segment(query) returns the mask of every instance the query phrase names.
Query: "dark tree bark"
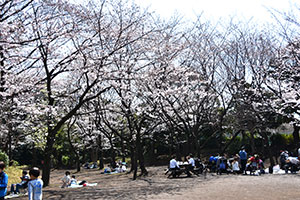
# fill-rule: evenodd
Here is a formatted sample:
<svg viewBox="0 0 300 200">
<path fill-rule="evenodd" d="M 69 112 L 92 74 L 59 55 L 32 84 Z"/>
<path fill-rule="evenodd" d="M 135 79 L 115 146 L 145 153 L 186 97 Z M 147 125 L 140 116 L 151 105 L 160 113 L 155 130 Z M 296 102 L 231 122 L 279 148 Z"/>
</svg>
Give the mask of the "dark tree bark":
<svg viewBox="0 0 300 200">
<path fill-rule="evenodd" d="M 299 142 L 300 142 L 299 134 L 300 126 L 298 126 L 295 124 L 294 123 L 293 128 L 294 128 L 293 133 L 294 144 L 296 148 L 299 148 L 300 146 Z"/>
<path fill-rule="evenodd" d="M 264 144 L 266 151 L 267 156 L 270 160 L 270 162 L 271 166 L 275 166 L 275 162 L 273 156 L 269 143 L 269 139 L 266 132 L 263 132 L 261 133 L 264 139 Z"/>
<path fill-rule="evenodd" d="M 223 148 L 221 152 L 222 152 L 223 155 L 227 149 L 232 143 L 236 137 L 240 134 L 241 130 L 238 130 L 231 139 Z"/>
<path fill-rule="evenodd" d="M 143 152 L 143 147 L 141 141 L 141 137 L 140 133 L 138 133 L 136 139 L 136 147 L 137 157 L 139 161 L 139 165 L 141 170 L 141 176 L 143 175 L 147 175 L 148 173 L 148 172 L 145 167 L 144 157 Z"/>
</svg>

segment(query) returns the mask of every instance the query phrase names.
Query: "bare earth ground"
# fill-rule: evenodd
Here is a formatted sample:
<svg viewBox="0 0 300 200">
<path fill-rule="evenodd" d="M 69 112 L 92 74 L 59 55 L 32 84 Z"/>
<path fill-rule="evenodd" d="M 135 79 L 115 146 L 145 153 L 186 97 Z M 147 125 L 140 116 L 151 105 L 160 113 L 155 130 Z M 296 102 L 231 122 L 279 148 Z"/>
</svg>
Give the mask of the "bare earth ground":
<svg viewBox="0 0 300 200">
<path fill-rule="evenodd" d="M 112 175 L 100 174 L 100 170 L 85 170 L 75 175 L 78 180 L 85 180 L 91 183 L 99 183 L 94 187 L 72 188 L 60 189 L 60 180 L 64 173 L 62 170 L 56 170 L 51 173 L 51 186 L 43 189 L 43 199 L 48 200 L 97 200 L 103 199 L 107 200 L 112 199 L 127 199 L 133 200 L 137 199 L 166 200 L 180 200 L 199 199 L 207 200 L 211 199 L 216 200 L 242 200 L 246 199 L 253 200 L 300 200 L 300 174 L 293 175 L 289 174 L 285 175 L 266 174 L 261 176 L 239 175 L 221 175 L 209 174 L 205 177 L 202 175 L 198 177 L 194 175 L 191 179 L 185 177 L 173 179 L 168 179 L 164 174 L 164 167 L 149 167 L 149 176 L 140 178 L 136 181 L 132 181 L 132 174 L 118 174 Z M 15 198 L 15 199 L 22 200 L 28 199 L 28 197 Z"/>
</svg>

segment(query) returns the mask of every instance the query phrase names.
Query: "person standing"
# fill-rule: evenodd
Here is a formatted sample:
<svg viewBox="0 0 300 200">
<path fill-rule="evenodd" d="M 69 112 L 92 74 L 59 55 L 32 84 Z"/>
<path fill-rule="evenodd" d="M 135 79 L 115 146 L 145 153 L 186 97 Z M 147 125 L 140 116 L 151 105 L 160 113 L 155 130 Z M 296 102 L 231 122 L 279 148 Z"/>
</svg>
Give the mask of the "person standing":
<svg viewBox="0 0 300 200">
<path fill-rule="evenodd" d="M 31 181 L 29 181 L 28 186 L 28 194 L 29 200 L 42 200 L 42 192 L 43 182 L 42 180 L 38 178 L 40 174 L 40 172 L 39 168 L 35 167 L 33 167 L 29 172 L 30 177 Z"/>
<path fill-rule="evenodd" d="M 0 161 L 0 200 L 4 200 L 4 198 L 7 192 L 8 176 L 4 171 L 4 170 L 6 166 L 4 162 L 2 161 Z"/>
<path fill-rule="evenodd" d="M 247 158 L 247 152 L 246 152 L 244 147 L 243 146 L 239 153 L 241 164 L 241 172 L 245 174 L 246 174 L 246 170 Z"/>
</svg>

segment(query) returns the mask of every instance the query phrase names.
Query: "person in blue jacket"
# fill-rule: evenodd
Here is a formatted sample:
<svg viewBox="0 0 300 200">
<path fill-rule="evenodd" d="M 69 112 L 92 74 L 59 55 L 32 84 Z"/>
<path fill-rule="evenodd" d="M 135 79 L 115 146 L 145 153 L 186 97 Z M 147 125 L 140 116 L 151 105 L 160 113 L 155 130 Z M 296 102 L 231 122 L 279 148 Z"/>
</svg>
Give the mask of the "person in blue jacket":
<svg viewBox="0 0 300 200">
<path fill-rule="evenodd" d="M 245 151 L 245 147 L 242 147 L 239 153 L 241 164 L 241 172 L 244 174 L 246 174 L 246 170 L 247 158 L 247 152 Z"/>
<path fill-rule="evenodd" d="M 7 192 L 8 176 L 4 171 L 4 170 L 6 166 L 4 162 L 0 161 L 0 200 L 4 200 L 4 198 Z"/>
</svg>

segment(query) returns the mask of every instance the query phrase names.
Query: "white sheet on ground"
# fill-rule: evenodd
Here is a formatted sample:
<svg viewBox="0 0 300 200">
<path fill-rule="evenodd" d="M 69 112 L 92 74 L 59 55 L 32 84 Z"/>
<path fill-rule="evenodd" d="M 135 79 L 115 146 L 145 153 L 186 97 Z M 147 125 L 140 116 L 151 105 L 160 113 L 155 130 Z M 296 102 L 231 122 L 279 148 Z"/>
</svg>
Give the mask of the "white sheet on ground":
<svg viewBox="0 0 300 200">
<path fill-rule="evenodd" d="M 81 185 L 72 185 L 67 188 L 77 188 L 83 187 L 87 186 L 85 187 L 93 186 L 97 186 L 98 183 L 86 183 L 86 185 L 85 186 Z"/>
</svg>

